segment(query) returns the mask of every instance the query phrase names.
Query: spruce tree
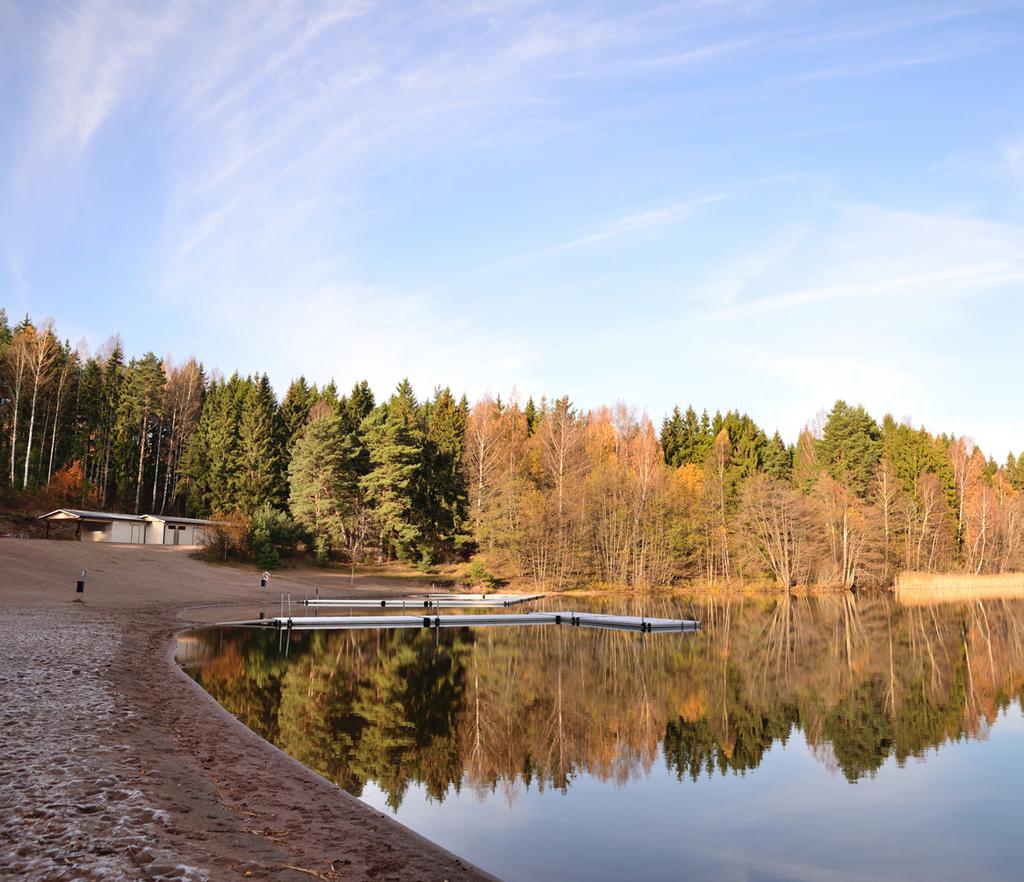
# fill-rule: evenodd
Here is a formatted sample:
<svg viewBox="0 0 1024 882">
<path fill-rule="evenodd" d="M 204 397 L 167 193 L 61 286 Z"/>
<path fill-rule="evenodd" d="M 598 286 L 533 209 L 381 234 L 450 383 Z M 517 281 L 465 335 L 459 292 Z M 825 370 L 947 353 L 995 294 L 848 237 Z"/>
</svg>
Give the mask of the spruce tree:
<svg viewBox="0 0 1024 882">
<path fill-rule="evenodd" d="M 374 396 L 366 379 L 356 383 L 350 393 L 339 400 L 337 410 L 340 421 L 340 427 L 342 435 L 347 435 L 358 432 L 363 421 L 372 411 L 375 405 Z"/>
<path fill-rule="evenodd" d="M 424 480 L 425 498 L 423 502 L 424 527 L 435 557 L 452 553 L 467 543 L 468 499 L 463 461 L 468 405 L 465 398 L 457 402 L 448 388 L 436 391 L 434 399 L 425 409 L 426 429 L 424 448 Z"/>
<path fill-rule="evenodd" d="M 779 433 L 775 432 L 765 445 L 763 456 L 763 471 L 779 481 L 789 481 L 792 475 L 794 449 L 786 446 Z"/>
<path fill-rule="evenodd" d="M 249 384 L 235 373 L 227 381 L 215 380 L 210 383 L 196 430 L 189 444 L 186 456 L 185 470 L 189 478 L 189 510 L 195 514 L 205 515 L 234 512 L 237 508 L 234 477 L 239 467 L 239 436 L 242 406 Z"/>
<path fill-rule="evenodd" d="M 733 487 L 741 480 L 751 476 L 760 470 L 767 441 L 766 433 L 746 414 L 741 414 L 737 411 L 729 411 L 722 420 L 722 429 L 728 433 L 732 448 L 730 466 L 730 482 Z"/>
<path fill-rule="evenodd" d="M 1019 491 L 1024 491 L 1024 452 L 1023 452 L 1015 459 L 1012 453 L 1009 454 L 1006 469 L 1009 481 L 1012 487 Z"/>
<path fill-rule="evenodd" d="M 118 340 L 104 362 L 103 369 L 103 398 L 100 430 L 99 475 L 101 490 L 101 507 L 105 507 L 116 494 L 116 481 L 117 465 L 114 454 L 115 436 L 115 425 L 120 403 L 121 390 L 125 380 L 125 370 L 123 350 Z"/>
<path fill-rule="evenodd" d="M 369 453 L 371 470 L 360 482 L 366 500 L 372 508 L 384 552 L 393 551 L 399 559 L 407 561 L 429 558 L 432 552 L 423 529 L 423 436 L 418 405 L 408 380 L 403 380 L 387 403 L 376 409 L 364 422 L 364 434 Z"/>
<path fill-rule="evenodd" d="M 279 443 L 287 457 L 298 437 L 304 429 L 314 398 L 313 392 L 307 383 L 304 377 L 301 376 L 290 384 L 280 406 L 280 416 L 279 429 L 281 433 Z"/>
<path fill-rule="evenodd" d="M 356 516 L 363 501 L 359 482 L 371 471 L 369 452 L 363 432 L 364 421 L 374 410 L 374 396 L 365 380 L 355 384 L 350 394 L 339 401 L 338 409 L 339 441 L 343 460 L 344 492 L 349 512 Z"/>
<path fill-rule="evenodd" d="M 282 433 L 279 424 L 277 403 L 267 375 L 263 375 L 247 381 L 240 411 L 236 470 L 232 477 L 233 509 L 250 516 L 265 504 L 278 505 L 284 501 L 282 453 L 279 446 Z"/>
<path fill-rule="evenodd" d="M 82 462 L 84 482 L 97 483 L 96 453 L 103 398 L 103 378 L 101 366 L 96 358 L 88 358 L 79 376 L 75 392 L 73 448 Z"/>
<path fill-rule="evenodd" d="M 526 421 L 527 432 L 528 436 L 532 436 L 535 432 L 541 415 L 533 401 L 532 397 L 529 397 L 524 409 L 524 414 Z M 500 406 L 500 397 L 497 402 Z"/>
<path fill-rule="evenodd" d="M 683 425 L 682 416 L 678 406 L 675 406 L 670 416 L 663 421 L 659 438 L 666 464 L 676 467 L 682 465 L 681 456 L 683 444 Z"/>
<path fill-rule="evenodd" d="M 317 560 L 325 564 L 331 550 L 339 542 L 344 530 L 342 456 L 337 441 L 339 429 L 337 416 L 328 408 L 317 408 L 295 443 L 289 468 L 289 507 L 296 522 L 310 534 Z"/>
</svg>

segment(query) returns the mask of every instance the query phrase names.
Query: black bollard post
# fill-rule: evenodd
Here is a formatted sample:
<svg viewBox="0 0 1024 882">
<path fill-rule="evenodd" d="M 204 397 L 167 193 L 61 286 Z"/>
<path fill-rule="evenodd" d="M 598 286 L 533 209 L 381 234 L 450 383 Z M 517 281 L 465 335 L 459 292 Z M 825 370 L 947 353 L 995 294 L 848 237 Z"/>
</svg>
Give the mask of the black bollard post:
<svg viewBox="0 0 1024 882">
<path fill-rule="evenodd" d="M 85 569 L 81 569 L 80 578 L 76 582 L 76 594 L 80 595 L 84 594 L 85 582 L 87 572 Z M 77 600 L 81 598 L 76 598 Z"/>
</svg>

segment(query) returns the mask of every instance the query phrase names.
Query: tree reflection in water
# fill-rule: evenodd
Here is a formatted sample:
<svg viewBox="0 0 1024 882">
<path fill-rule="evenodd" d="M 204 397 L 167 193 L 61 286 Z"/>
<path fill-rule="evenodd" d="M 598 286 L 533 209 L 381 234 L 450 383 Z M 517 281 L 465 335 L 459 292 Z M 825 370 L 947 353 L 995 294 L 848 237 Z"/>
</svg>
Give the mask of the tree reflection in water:
<svg viewBox="0 0 1024 882">
<path fill-rule="evenodd" d="M 421 784 L 436 801 L 466 786 L 514 801 L 520 788 L 570 788 L 575 775 L 584 773 L 623 784 L 650 770 L 660 755 L 680 780 L 754 770 L 772 745 L 800 730 L 818 758 L 852 782 L 875 773 L 890 756 L 902 763 L 950 740 L 982 736 L 998 711 L 1019 696 L 1024 678 L 1024 604 L 1008 600 L 901 608 L 889 595 L 723 599 L 694 603 L 704 628 L 698 634 L 640 634 L 554 626 L 440 630 L 294 632 L 288 657 L 281 655 L 276 632 L 233 629 L 199 631 L 200 661 L 189 668 L 192 676 L 239 720 L 302 762 L 358 796 L 367 782 L 376 782 L 396 811 L 411 783 Z M 678 616 L 677 601 L 646 601 L 648 615 Z M 635 602 L 611 599 L 593 604 L 605 611 L 635 612 Z"/>
</svg>

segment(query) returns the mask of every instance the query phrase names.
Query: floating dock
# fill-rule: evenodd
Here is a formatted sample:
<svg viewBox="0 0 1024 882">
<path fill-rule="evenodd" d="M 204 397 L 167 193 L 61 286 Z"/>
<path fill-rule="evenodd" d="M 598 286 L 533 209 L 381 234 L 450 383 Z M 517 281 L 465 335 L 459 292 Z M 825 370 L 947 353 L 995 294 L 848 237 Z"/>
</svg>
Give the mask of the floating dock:
<svg viewBox="0 0 1024 882">
<path fill-rule="evenodd" d="M 381 599 L 365 598 L 334 599 L 308 598 L 302 601 L 303 606 L 318 608 L 385 608 L 408 609 L 419 607 L 428 608 L 509 607 L 518 604 L 543 598 L 544 594 L 523 595 L 519 594 L 430 594 L 425 596 L 402 598 L 385 598 Z"/>
<path fill-rule="evenodd" d="M 691 619 L 682 620 L 601 614 L 573 611 L 535 612 L 521 614 L 448 614 L 365 616 L 278 616 L 264 619 L 224 623 L 224 625 L 274 627 L 287 630 L 328 630 L 394 628 L 453 628 L 487 626 L 530 625 L 567 625 L 598 629 L 648 632 L 697 631 L 700 627 L 700 621 Z"/>
</svg>

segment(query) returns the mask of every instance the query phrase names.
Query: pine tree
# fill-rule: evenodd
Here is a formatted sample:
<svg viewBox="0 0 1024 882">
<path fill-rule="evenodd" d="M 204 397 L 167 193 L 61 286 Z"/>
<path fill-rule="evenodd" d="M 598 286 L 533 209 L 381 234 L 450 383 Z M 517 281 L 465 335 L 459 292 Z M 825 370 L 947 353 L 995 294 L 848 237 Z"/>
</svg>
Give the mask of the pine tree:
<svg viewBox="0 0 1024 882">
<path fill-rule="evenodd" d="M 843 483 L 859 496 L 865 496 L 883 451 L 882 434 L 878 425 L 862 406 L 852 407 L 840 399 L 835 404 L 826 421 L 822 438 L 818 445 L 818 452 L 821 465 L 838 481 Z"/>
<path fill-rule="evenodd" d="M 129 364 L 119 399 L 115 430 L 116 444 L 116 471 L 119 481 L 119 493 L 124 502 L 133 497 L 134 512 L 139 513 L 141 505 L 141 494 L 146 475 L 147 455 L 152 452 L 155 428 L 162 410 L 165 378 L 161 361 L 151 352 L 139 359 L 133 359 Z"/>
</svg>

